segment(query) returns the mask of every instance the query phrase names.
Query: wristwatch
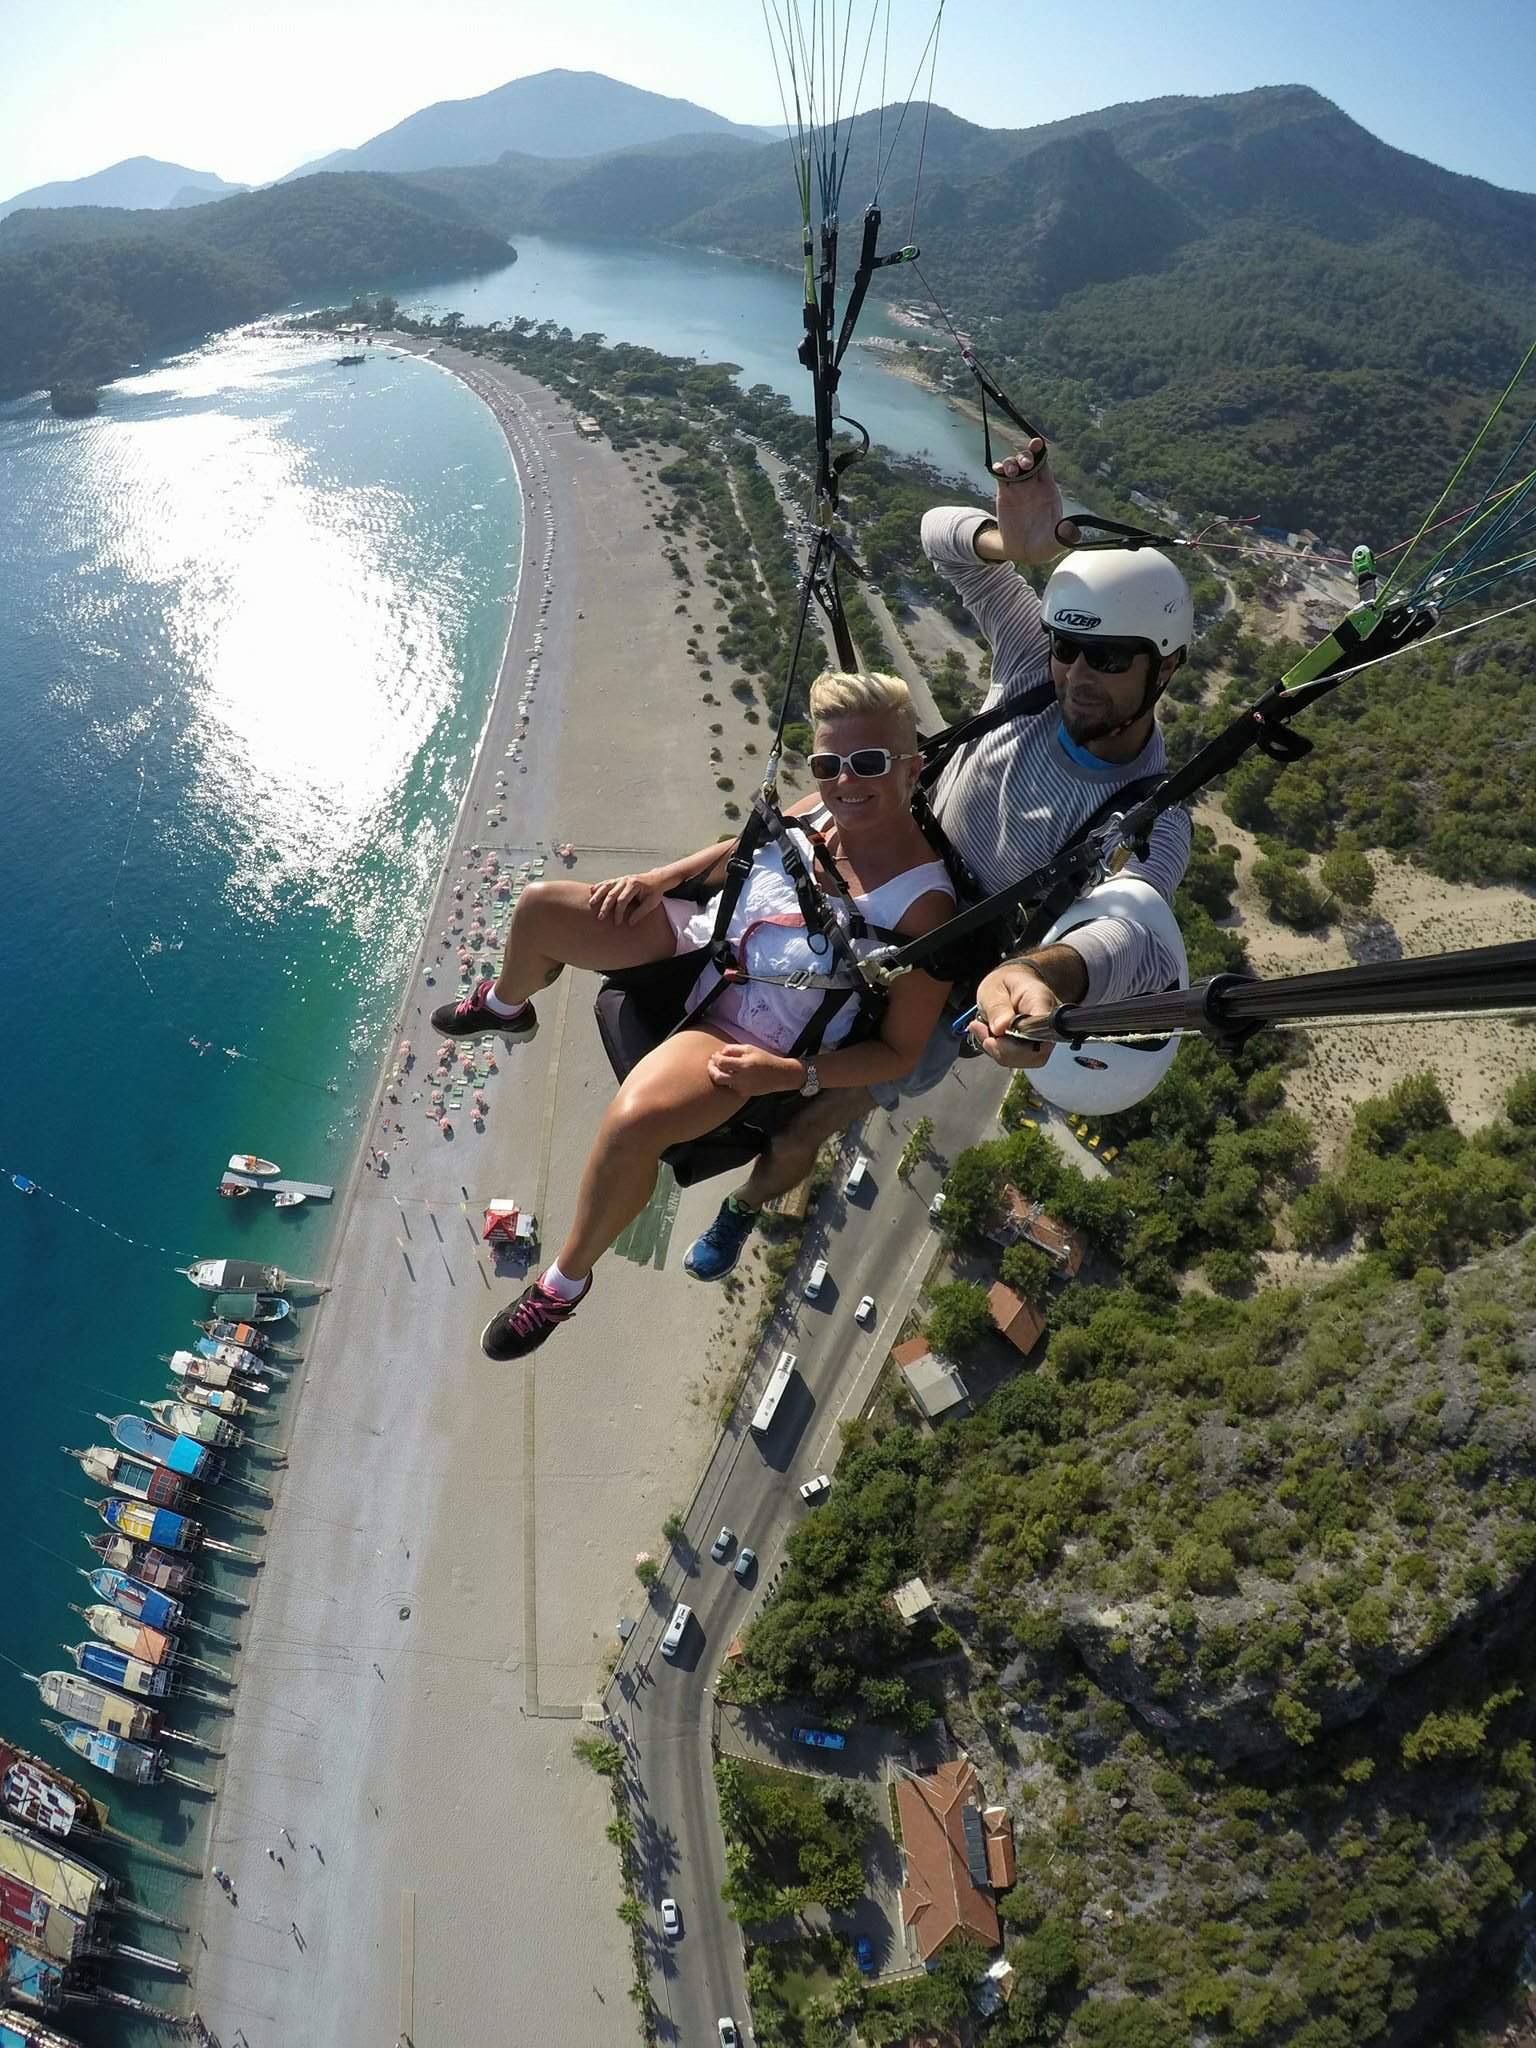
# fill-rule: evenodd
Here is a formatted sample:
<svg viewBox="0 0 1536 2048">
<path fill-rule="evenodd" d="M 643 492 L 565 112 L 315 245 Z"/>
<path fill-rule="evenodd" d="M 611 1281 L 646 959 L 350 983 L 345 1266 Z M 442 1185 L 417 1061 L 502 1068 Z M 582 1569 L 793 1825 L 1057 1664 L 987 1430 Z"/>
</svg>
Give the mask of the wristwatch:
<svg viewBox="0 0 1536 2048">
<path fill-rule="evenodd" d="M 821 1092 L 822 1085 L 813 1062 L 809 1060 L 804 1060 L 806 1078 L 798 1093 L 804 1098 L 813 1098 Z"/>
</svg>

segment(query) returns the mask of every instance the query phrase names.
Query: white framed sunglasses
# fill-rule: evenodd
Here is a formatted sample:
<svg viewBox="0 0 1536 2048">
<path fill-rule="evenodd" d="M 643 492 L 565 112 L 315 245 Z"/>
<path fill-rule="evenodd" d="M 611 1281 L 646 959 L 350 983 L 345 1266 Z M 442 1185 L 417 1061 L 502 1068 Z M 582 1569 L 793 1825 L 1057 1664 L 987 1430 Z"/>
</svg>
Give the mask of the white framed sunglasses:
<svg viewBox="0 0 1536 2048">
<path fill-rule="evenodd" d="M 920 759 L 917 753 L 896 753 L 884 747 L 862 747 L 845 756 L 831 752 L 813 752 L 806 758 L 810 772 L 817 781 L 836 780 L 845 768 L 859 779 L 875 779 L 888 775 L 897 762 Z"/>
</svg>

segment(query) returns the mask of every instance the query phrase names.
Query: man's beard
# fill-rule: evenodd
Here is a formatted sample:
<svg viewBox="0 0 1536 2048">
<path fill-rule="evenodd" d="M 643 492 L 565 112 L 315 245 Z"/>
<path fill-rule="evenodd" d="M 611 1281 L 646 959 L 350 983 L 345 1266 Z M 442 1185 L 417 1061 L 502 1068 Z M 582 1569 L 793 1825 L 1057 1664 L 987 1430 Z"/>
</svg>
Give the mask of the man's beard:
<svg viewBox="0 0 1536 2048">
<path fill-rule="evenodd" d="M 1058 692 L 1058 705 L 1063 727 L 1074 744 L 1085 746 L 1110 736 L 1135 721 L 1137 713 L 1125 714 L 1101 700 L 1090 706 L 1072 706 L 1070 692 Z"/>
</svg>

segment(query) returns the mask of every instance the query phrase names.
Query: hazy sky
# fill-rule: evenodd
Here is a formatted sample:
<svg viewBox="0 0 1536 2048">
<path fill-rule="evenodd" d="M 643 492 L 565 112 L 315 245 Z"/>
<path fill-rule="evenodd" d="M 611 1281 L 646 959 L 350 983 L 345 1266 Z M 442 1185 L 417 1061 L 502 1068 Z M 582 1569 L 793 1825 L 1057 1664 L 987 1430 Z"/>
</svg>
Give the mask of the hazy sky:
<svg viewBox="0 0 1536 2048">
<path fill-rule="evenodd" d="M 3 0 L 0 81 L 0 198 L 47 180 L 78 176 L 140 153 L 241 181 L 264 182 L 310 156 L 357 143 L 434 100 L 473 96 L 511 78 L 556 66 L 593 70 L 703 104 L 738 121 L 778 119 L 759 0 L 582 0 L 568 7 L 518 0 L 208 0 Z M 1523 190 L 1536 190 L 1536 3 L 1518 0 L 1327 0 L 947 0 L 934 99 L 985 126 L 1020 127 L 1121 101 L 1297 81 L 1317 87 L 1384 140 L 1449 167 Z M 914 52 L 933 16 L 935 0 L 892 0 L 898 39 Z M 871 0 L 853 0 L 862 25 Z"/>
</svg>

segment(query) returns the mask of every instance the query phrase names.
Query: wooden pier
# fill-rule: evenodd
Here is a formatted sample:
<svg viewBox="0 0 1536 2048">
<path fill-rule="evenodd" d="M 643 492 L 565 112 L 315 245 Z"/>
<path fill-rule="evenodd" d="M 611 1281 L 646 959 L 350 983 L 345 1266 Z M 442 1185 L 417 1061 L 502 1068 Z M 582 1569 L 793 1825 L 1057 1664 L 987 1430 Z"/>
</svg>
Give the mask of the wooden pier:
<svg viewBox="0 0 1536 2048">
<path fill-rule="evenodd" d="M 257 1192 L 276 1193 L 298 1193 L 317 1201 L 330 1201 L 334 1195 L 334 1189 L 331 1185 L 309 1183 L 289 1178 L 256 1176 L 226 1169 L 220 1184 L 223 1187 L 241 1186 Z"/>
</svg>

